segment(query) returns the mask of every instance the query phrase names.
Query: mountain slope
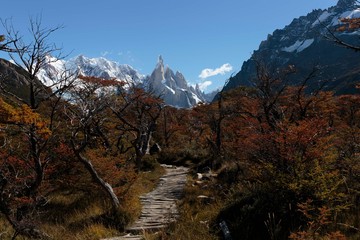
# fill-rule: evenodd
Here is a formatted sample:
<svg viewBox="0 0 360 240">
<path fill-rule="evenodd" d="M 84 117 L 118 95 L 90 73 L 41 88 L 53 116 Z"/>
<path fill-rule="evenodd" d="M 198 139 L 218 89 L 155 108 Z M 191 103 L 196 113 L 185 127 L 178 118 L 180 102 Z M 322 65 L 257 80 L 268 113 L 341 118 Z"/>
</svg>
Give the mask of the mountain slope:
<svg viewBox="0 0 360 240">
<path fill-rule="evenodd" d="M 22 68 L 4 59 L 0 59 L 0 84 L 3 89 L 7 92 L 19 98 L 28 103 L 30 103 L 29 84 L 30 84 L 28 72 Z M 46 87 L 39 81 L 35 79 L 34 83 L 36 88 L 38 92 L 36 97 L 41 98 L 48 94 L 51 90 Z M 6 96 L 10 96 L 7 93 Z"/>
<path fill-rule="evenodd" d="M 207 99 L 212 95 L 207 95 L 202 92 L 197 84 L 195 87 L 189 86 L 184 76 L 179 72 L 174 73 L 169 67 L 165 67 L 161 56 L 152 74 L 146 77 L 142 75 L 129 65 L 122 65 L 104 58 L 88 58 L 81 55 L 67 61 L 62 60 L 56 61 L 49 56 L 49 64 L 41 70 L 38 76 L 46 86 L 51 86 L 57 78 L 60 73 L 68 69 L 71 69 L 85 76 L 93 76 L 108 79 L 116 78 L 116 79 L 124 81 L 130 84 L 135 84 L 144 87 L 146 90 L 151 91 L 160 96 L 164 99 L 165 104 L 177 107 L 185 108 L 189 108 L 201 102 L 208 102 Z"/>
<path fill-rule="evenodd" d="M 143 76 L 129 65 L 125 64 L 119 64 L 101 57 L 102 58 L 88 58 L 80 54 L 77 58 L 70 60 L 70 64 L 76 66 L 82 75 L 89 76 L 94 76 L 106 79 L 116 78 L 123 81 L 128 82 L 126 83 L 141 82 L 143 78 Z"/>
<path fill-rule="evenodd" d="M 224 88 L 225 91 L 240 86 L 253 86 L 256 79 L 257 70 L 256 66 L 259 62 L 265 63 L 270 72 L 276 72 L 290 65 L 295 67 L 296 73 L 289 76 L 290 84 L 298 84 L 304 80 L 308 74 L 310 74 L 315 67 L 319 69 L 316 73 L 315 77 L 308 85 L 308 92 L 318 88 L 322 81 L 326 81 L 325 90 L 333 90 L 336 94 L 353 93 L 359 91 L 354 86 L 359 80 L 360 68 L 359 53 L 339 46 L 332 41 L 328 39 L 329 34 L 329 30 L 337 36 L 347 42 L 360 45 L 359 36 L 359 32 L 335 32 L 340 25 L 339 19 L 360 17 L 360 10 L 356 5 L 354 0 L 340 0 L 337 5 L 326 10 L 314 10 L 306 16 L 294 19 L 289 25 L 282 29 L 275 30 L 265 41 L 261 42 L 259 49 L 255 51 L 250 59 L 244 62 L 241 69 L 228 83 Z"/>
<path fill-rule="evenodd" d="M 38 75 L 39 79 L 41 79 L 44 84 L 48 86 L 52 84 L 59 74 L 66 70 L 76 71 L 80 74 L 86 76 L 92 76 L 106 79 L 110 79 L 115 78 L 119 80 L 124 81 L 128 83 L 137 83 L 142 82 L 143 76 L 130 66 L 125 64 L 122 65 L 104 58 L 88 58 L 82 55 L 81 55 L 67 61 L 63 60 L 55 60 L 51 57 L 49 57 L 48 64 L 42 69 Z"/>
</svg>

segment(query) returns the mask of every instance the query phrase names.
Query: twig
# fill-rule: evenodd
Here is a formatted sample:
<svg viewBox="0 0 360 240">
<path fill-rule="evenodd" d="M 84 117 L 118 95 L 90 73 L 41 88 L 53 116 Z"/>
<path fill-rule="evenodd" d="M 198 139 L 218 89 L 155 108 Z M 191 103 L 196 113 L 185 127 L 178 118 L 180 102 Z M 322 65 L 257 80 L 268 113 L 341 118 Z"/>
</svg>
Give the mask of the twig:
<svg viewBox="0 0 360 240">
<path fill-rule="evenodd" d="M 343 223 L 337 223 L 337 225 L 338 225 L 350 228 L 351 229 L 355 230 L 359 232 L 360 232 L 360 229 L 350 225 Z"/>
</svg>

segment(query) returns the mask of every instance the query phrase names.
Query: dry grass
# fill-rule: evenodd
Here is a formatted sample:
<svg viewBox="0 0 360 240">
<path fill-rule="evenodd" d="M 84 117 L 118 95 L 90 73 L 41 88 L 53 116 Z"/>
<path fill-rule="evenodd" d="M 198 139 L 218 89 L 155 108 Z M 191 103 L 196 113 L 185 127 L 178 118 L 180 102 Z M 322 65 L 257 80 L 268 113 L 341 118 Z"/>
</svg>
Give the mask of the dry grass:
<svg viewBox="0 0 360 240">
<path fill-rule="evenodd" d="M 0 218 L 0 239 L 11 239 L 11 238 L 13 234 L 13 232 L 10 226 L 6 220 Z"/>
<path fill-rule="evenodd" d="M 68 231 L 70 230 L 61 225 L 44 225 L 42 226 L 42 230 L 47 233 L 50 237 L 50 238 L 55 240 L 59 239 L 59 240 L 63 239 L 76 240 L 98 240 L 98 239 L 110 237 L 119 234 L 119 232 L 115 229 L 108 228 L 101 224 L 100 224 L 92 223 L 94 224 L 85 225 L 81 230 L 75 231 Z"/>
<path fill-rule="evenodd" d="M 187 186 L 186 191 L 186 197 L 179 206 L 181 211 L 181 217 L 178 222 L 174 223 L 170 228 L 170 234 L 169 239 L 194 239 L 192 240 L 218 239 L 215 232 L 212 228 L 211 224 L 219 212 L 221 207 L 221 203 L 216 198 L 212 199 L 202 199 L 198 198 L 199 195 L 212 196 L 215 194 L 209 189 L 202 189 L 197 186 Z"/>
<path fill-rule="evenodd" d="M 126 195 L 121 198 L 122 202 L 122 208 L 127 212 L 131 213 L 131 217 L 130 221 L 132 222 L 136 220 L 140 216 L 142 207 L 140 201 L 139 196 L 149 192 L 153 190 L 157 185 L 161 176 L 165 173 L 165 170 L 159 165 L 152 171 L 141 172 L 131 187 Z"/>
<path fill-rule="evenodd" d="M 177 222 L 173 223 L 164 231 L 153 234 L 144 234 L 145 240 L 160 240 L 164 239 L 171 240 L 181 240 L 185 239 L 200 240 L 205 240 L 218 239 L 216 229 L 213 230 L 212 223 L 218 214 L 222 206 L 222 202 L 214 195 L 215 189 L 198 186 L 195 186 L 190 183 L 185 188 L 185 196 L 178 205 L 180 213 L 180 217 Z M 197 197 L 201 195 L 212 197 L 208 199 L 202 199 Z"/>
<path fill-rule="evenodd" d="M 52 239 L 57 240 L 69 239 L 70 240 L 82 240 L 99 239 L 108 237 L 121 235 L 121 232 L 113 226 L 109 225 L 109 220 L 111 223 L 112 218 L 106 218 L 107 209 L 109 209 L 109 204 L 100 190 L 89 187 L 89 189 L 69 189 L 55 192 L 49 196 L 49 201 L 45 209 L 47 213 L 41 216 L 39 220 L 39 229 L 48 234 Z M 121 202 L 121 206 L 118 213 L 118 217 L 125 224 L 136 219 L 139 215 L 141 211 L 141 205 L 138 197 L 143 194 L 152 190 L 157 184 L 164 171 L 158 164 L 152 171 L 139 173 L 135 182 L 133 182 L 125 196 L 118 196 Z M 0 215 L 0 240 L 12 239 L 13 234 L 13 230 L 6 220 Z M 25 238 L 18 236 L 16 240 L 25 240 Z"/>
</svg>

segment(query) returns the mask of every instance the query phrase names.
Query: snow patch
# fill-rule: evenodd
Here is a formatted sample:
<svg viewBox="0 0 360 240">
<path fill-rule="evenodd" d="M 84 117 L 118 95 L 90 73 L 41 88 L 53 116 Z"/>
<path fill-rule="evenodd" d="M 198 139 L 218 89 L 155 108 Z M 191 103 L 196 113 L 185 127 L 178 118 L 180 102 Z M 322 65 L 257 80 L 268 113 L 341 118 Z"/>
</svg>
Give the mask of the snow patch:
<svg viewBox="0 0 360 240">
<path fill-rule="evenodd" d="M 346 18 L 351 19 L 356 18 L 360 18 L 360 8 L 358 8 L 352 11 L 349 11 L 345 12 L 339 16 L 341 17 L 339 18 Z"/>
<path fill-rule="evenodd" d="M 330 24 L 330 26 L 335 26 L 340 24 L 340 22 L 339 17 L 335 16 L 332 20 Z"/>
<path fill-rule="evenodd" d="M 294 52 L 299 48 L 302 43 L 302 41 L 297 40 L 294 44 L 288 47 L 285 47 L 281 49 L 282 51 L 289 52 Z"/>
<path fill-rule="evenodd" d="M 335 26 L 341 24 L 340 19 L 345 18 L 349 19 L 360 18 L 360 8 L 358 8 L 351 11 L 347 11 L 338 16 L 335 16 L 332 20 L 330 24 L 330 26 Z"/>
<path fill-rule="evenodd" d="M 330 13 L 326 11 L 322 13 L 315 22 L 312 23 L 312 27 L 314 27 L 320 23 L 325 21 L 328 18 L 334 14 L 332 13 Z"/>
<path fill-rule="evenodd" d="M 308 39 L 304 41 L 300 47 L 299 45 L 299 49 L 298 47 L 297 52 L 300 52 L 309 47 L 314 41 L 314 39 Z"/>
<path fill-rule="evenodd" d="M 282 41 L 289 39 L 289 37 L 288 36 L 284 36 L 279 40 Z"/>
<path fill-rule="evenodd" d="M 291 46 L 282 48 L 281 50 L 287 52 L 298 52 L 298 53 L 309 47 L 314 41 L 314 39 L 307 39 L 303 41 L 298 40 L 292 45 Z"/>
<path fill-rule="evenodd" d="M 198 96 L 196 94 L 192 93 L 191 92 L 193 99 L 194 97 L 194 99 L 197 105 L 198 104 L 202 102 Z"/>
<path fill-rule="evenodd" d="M 175 90 L 174 90 L 168 86 L 167 85 L 163 85 L 171 92 L 173 92 L 171 93 L 175 95 Z"/>
</svg>

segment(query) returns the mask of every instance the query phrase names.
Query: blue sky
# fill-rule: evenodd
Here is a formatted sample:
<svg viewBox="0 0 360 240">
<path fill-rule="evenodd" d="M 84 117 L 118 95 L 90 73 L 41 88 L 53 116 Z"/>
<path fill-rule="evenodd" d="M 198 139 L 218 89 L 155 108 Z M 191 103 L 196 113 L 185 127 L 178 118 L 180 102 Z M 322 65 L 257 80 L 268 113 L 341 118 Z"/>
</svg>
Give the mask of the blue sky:
<svg viewBox="0 0 360 240">
<path fill-rule="evenodd" d="M 249 58 L 253 50 L 257 49 L 261 41 L 276 29 L 282 28 L 290 23 L 292 19 L 306 14 L 314 9 L 324 9 L 336 4 L 337 0 L 274 0 L 163 0 L 104 0 L 100 1 L 70 0 L 53 1 L 49 0 L 13 0 L 0 3 L 0 19 L 12 18 L 15 27 L 24 35 L 28 35 L 29 18 L 41 15 L 43 27 L 54 27 L 61 24 L 65 27 L 52 35 L 51 41 L 63 47 L 64 53 L 71 53 L 69 58 L 82 54 L 89 57 L 105 57 L 111 60 L 130 65 L 143 74 L 150 74 L 156 64 L 159 55 L 163 56 L 165 64 L 169 65 L 174 71 L 179 70 L 191 84 L 198 83 L 207 86 L 206 91 L 223 86 L 225 80 L 240 70 L 242 63 Z M 0 53 L 0 57 L 7 58 L 4 53 Z"/>
</svg>

